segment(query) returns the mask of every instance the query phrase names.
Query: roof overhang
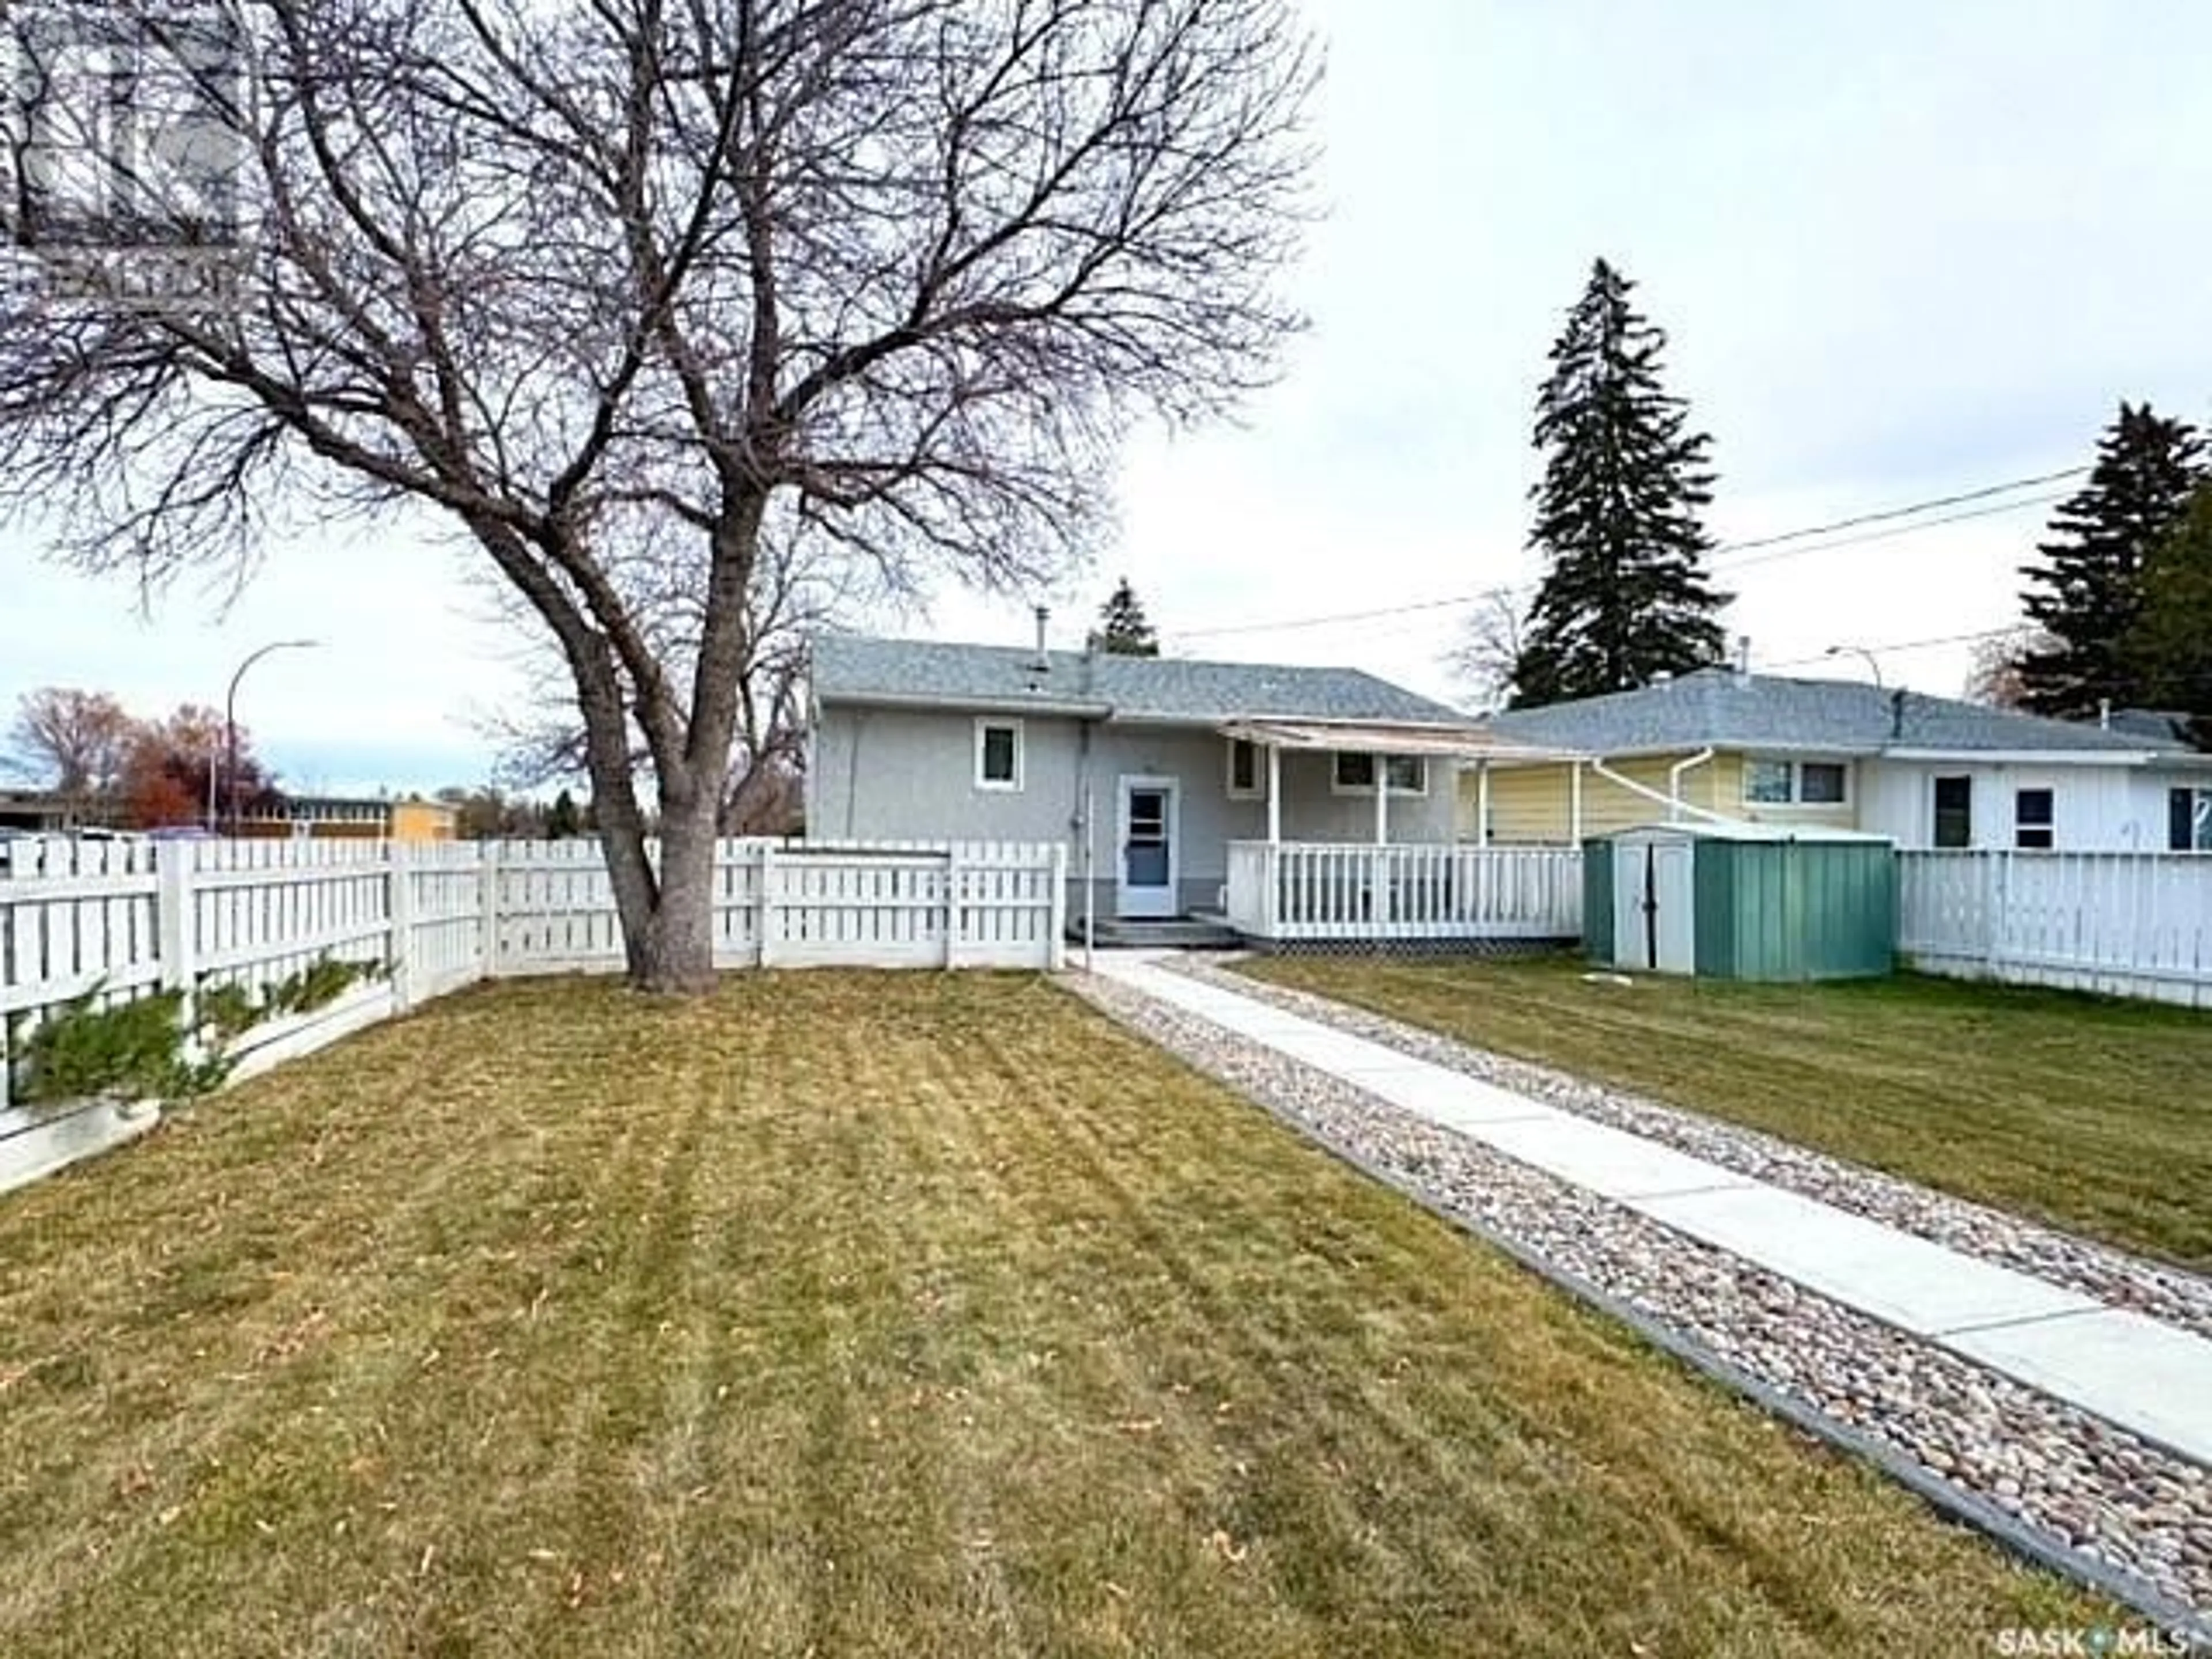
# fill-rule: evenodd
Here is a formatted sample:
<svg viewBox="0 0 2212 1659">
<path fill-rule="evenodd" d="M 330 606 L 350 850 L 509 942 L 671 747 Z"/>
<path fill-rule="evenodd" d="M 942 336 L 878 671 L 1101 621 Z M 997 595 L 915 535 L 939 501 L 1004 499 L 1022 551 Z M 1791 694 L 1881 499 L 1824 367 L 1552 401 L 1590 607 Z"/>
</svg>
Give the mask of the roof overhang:
<svg viewBox="0 0 2212 1659">
<path fill-rule="evenodd" d="M 1898 746 L 1884 750 L 1878 757 L 1888 761 L 1945 763 L 2035 766 L 2195 767 L 2212 764 L 2212 756 L 2185 750 L 2039 749 L 2002 750 Z"/>
<path fill-rule="evenodd" d="M 1586 758 L 1572 751 L 1549 750 L 1514 743 L 1479 725 L 1420 722 L 1270 719 L 1238 719 L 1223 723 L 1218 729 L 1228 738 L 1285 750 L 1343 751 L 1435 757 L 1468 761 L 1510 761 L 1529 764 Z"/>
</svg>

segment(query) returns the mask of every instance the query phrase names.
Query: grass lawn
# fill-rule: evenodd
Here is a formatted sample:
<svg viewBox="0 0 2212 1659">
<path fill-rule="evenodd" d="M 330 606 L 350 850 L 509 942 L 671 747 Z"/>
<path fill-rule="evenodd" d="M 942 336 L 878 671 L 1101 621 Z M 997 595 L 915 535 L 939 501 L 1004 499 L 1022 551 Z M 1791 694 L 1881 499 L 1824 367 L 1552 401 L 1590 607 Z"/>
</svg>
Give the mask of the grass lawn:
<svg viewBox="0 0 2212 1659">
<path fill-rule="evenodd" d="M 1776 987 L 1639 976 L 1632 988 L 1584 982 L 1585 963 L 1565 957 L 1437 963 L 1373 958 L 1272 958 L 1245 964 L 1256 977 L 1336 998 L 1491 1049 L 1632 1089 L 2027 1216 L 2204 1270 L 2212 1269 L 2212 1015 L 2171 1007 L 1908 975 L 1885 981 Z"/>
<path fill-rule="evenodd" d="M 2111 1611 L 2013 1565 L 1883 1483 L 1729 1400 L 1040 981 L 1013 976 L 747 975 L 696 1005 L 651 1004 L 601 981 L 513 983 L 466 993 L 215 1099 L 139 1146 L 0 1202 L 0 1654 L 1435 1654 L 1887 1655 L 1984 1646 L 2000 1626 L 2087 1623 Z"/>
</svg>

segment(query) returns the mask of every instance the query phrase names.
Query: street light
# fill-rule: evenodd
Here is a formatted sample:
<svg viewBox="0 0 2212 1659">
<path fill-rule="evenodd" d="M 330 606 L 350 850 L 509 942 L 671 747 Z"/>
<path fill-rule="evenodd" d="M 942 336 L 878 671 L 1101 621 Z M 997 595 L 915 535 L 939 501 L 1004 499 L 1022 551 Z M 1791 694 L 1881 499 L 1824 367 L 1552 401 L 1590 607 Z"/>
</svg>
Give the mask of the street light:
<svg viewBox="0 0 2212 1659">
<path fill-rule="evenodd" d="M 1863 646 L 1837 644 L 1827 647 L 1824 655 L 1831 659 L 1847 653 L 1856 653 L 1867 662 L 1875 689 L 1883 689 L 1884 683 L 1878 659 L 1873 651 Z"/>
<path fill-rule="evenodd" d="M 247 671 L 258 660 L 279 650 L 314 648 L 323 642 L 311 638 L 272 641 L 252 652 L 239 664 L 229 682 L 225 702 L 225 744 L 223 771 L 229 828 L 234 835 L 239 823 L 236 792 L 238 745 L 235 704 L 239 685 Z M 209 811 L 210 832 L 216 829 L 216 769 L 210 765 Z"/>
</svg>

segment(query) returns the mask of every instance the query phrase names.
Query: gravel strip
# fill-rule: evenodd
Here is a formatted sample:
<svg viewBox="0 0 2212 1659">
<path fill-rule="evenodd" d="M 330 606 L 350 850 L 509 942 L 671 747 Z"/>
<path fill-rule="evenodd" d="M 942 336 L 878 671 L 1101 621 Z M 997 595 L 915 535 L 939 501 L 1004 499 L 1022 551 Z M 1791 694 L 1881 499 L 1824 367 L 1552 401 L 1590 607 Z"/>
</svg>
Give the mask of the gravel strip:
<svg viewBox="0 0 2212 1659">
<path fill-rule="evenodd" d="M 2212 1473 L 2075 1408 L 1403 1111 L 1325 1073 L 1098 975 L 1071 975 L 1070 988 L 1125 1024 L 1322 1141 L 1353 1155 L 1413 1195 L 1480 1225 L 1698 1342 L 1759 1380 L 1907 1457 L 1933 1474 L 2202 1617 L 2212 1617 Z"/>
<path fill-rule="evenodd" d="M 1161 966 L 1615 1127 L 1647 1137 L 1697 1158 L 1983 1260 L 2021 1271 L 2212 1339 L 2212 1279 L 2053 1229 L 1742 1127 L 1467 1045 L 1439 1034 L 1314 994 L 1259 981 L 1195 958 L 1162 958 Z"/>
</svg>

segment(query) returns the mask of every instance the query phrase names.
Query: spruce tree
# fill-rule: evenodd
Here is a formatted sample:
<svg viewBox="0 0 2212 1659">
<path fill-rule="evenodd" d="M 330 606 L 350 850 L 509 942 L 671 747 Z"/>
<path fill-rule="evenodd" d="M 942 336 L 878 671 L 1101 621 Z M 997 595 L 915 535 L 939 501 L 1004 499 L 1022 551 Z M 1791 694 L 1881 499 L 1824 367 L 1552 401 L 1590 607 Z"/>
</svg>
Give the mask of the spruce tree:
<svg viewBox="0 0 2212 1659">
<path fill-rule="evenodd" d="M 2086 485 L 2061 506 L 2051 522 L 2051 538 L 2039 547 L 2043 562 L 2021 568 L 2029 582 L 2022 595 L 2026 613 L 2051 637 L 2048 646 L 2026 653 L 2021 663 L 2024 706 L 2034 713 L 2063 718 L 2094 719 L 2105 699 L 2116 707 L 2148 706 L 2153 702 L 2144 665 L 2136 659 L 2136 630 L 2142 611 L 2144 568 L 2149 557 L 2179 525 L 2198 474 L 2199 436 L 2185 423 L 2123 402 L 2117 418 L 2100 440 L 2097 459 Z"/>
<path fill-rule="evenodd" d="M 1100 610 L 1100 625 L 1090 638 L 1093 648 L 1111 654 L 1156 658 L 1160 653 L 1157 636 L 1129 580 L 1124 576 Z"/>
<path fill-rule="evenodd" d="M 2179 524 L 2149 556 L 2143 573 L 2142 607 L 2127 643 L 2127 658 L 2143 675 L 2142 706 L 2182 714 L 2190 739 L 2200 749 L 2212 750 L 2212 481 L 2198 486 Z"/>
<path fill-rule="evenodd" d="M 571 793 L 565 787 L 556 795 L 547 817 L 545 834 L 551 839 L 572 838 L 582 832 L 581 815 Z"/>
<path fill-rule="evenodd" d="M 1711 588 L 1704 560 L 1711 543 L 1698 515 L 1711 500 L 1710 436 L 1686 430 L 1686 404 L 1662 390 L 1659 371 L 1666 336 L 1630 304 L 1634 283 L 1601 258 L 1550 354 L 1553 368 L 1538 397 L 1533 441 L 1547 455 L 1543 478 L 1532 493 L 1537 513 L 1529 540 L 1548 563 L 1514 672 L 1515 706 L 1524 708 L 1638 687 L 1662 672 L 1680 673 L 1720 659 L 1725 640 L 1717 615 L 1730 598 Z"/>
</svg>

